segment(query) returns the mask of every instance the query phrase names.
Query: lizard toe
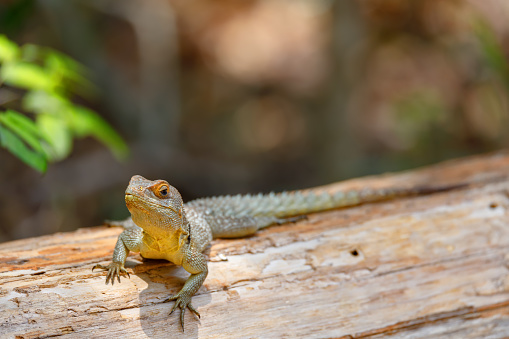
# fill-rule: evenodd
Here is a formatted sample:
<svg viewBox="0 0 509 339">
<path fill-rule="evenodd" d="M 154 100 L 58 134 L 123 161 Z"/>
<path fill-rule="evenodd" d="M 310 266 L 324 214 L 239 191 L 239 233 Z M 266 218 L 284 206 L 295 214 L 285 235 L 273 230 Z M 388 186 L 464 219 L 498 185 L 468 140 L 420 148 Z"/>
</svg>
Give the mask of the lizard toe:
<svg viewBox="0 0 509 339">
<path fill-rule="evenodd" d="M 191 312 L 195 314 L 197 316 L 199 317 L 197 318 L 201 318 L 199 312 L 195 309 L 194 308 L 190 302 L 187 306 Z"/>
<path fill-rule="evenodd" d="M 92 267 L 92 272 L 96 269 L 100 269 L 105 270 L 106 268 L 106 267 L 100 264 L 97 264 Z"/>
<path fill-rule="evenodd" d="M 130 275 L 129 273 L 125 268 L 121 267 L 120 270 L 122 273 L 126 274 L 129 279 L 130 279 Z"/>
<path fill-rule="evenodd" d="M 176 295 L 169 297 L 162 302 L 164 303 L 176 300 L 179 296 L 177 293 Z"/>
<path fill-rule="evenodd" d="M 200 315 L 192 305 L 190 301 L 190 297 L 188 297 L 177 294 L 177 295 L 170 297 L 169 298 L 165 300 L 165 302 L 174 300 L 175 302 L 170 313 L 170 316 L 178 307 L 180 310 L 180 321 L 183 332 L 184 330 L 184 319 L 186 308 L 189 308 L 189 310 L 200 318 Z"/>
<path fill-rule="evenodd" d="M 181 325 L 183 332 L 185 331 L 184 324 L 184 316 L 186 308 L 185 307 L 181 307 L 180 319 Z"/>
<path fill-rule="evenodd" d="M 179 305 L 178 300 L 173 306 L 172 311 L 171 309 L 170 316 L 172 314 Z"/>
<path fill-rule="evenodd" d="M 97 268 L 107 271 L 105 284 L 107 285 L 111 282 L 112 285 L 114 285 L 115 279 L 116 277 L 119 283 L 121 282 L 120 277 L 122 273 L 127 275 L 130 279 L 130 276 L 126 269 L 123 266 L 123 264 L 115 262 L 113 262 L 108 265 L 104 266 L 100 264 L 96 264 L 92 269 L 92 271 Z"/>
</svg>

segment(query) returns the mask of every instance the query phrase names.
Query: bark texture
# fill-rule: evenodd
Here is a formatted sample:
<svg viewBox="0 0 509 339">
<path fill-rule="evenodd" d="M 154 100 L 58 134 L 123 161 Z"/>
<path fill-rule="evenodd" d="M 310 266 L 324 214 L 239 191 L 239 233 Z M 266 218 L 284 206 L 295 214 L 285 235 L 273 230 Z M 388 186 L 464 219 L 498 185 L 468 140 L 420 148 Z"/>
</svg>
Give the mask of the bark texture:
<svg viewBox="0 0 509 339">
<path fill-rule="evenodd" d="M 309 215 L 308 219 L 297 223 L 271 227 L 250 238 L 214 241 L 210 251 L 209 274 L 204 285 L 193 299 L 193 304 L 203 316 L 199 321 L 186 311 L 186 332 L 182 334 L 178 314 L 169 315 L 172 304 L 162 302 L 180 289 L 188 275 L 183 269 L 165 261 L 142 261 L 138 254 L 131 254 L 125 266 L 134 274 L 111 287 L 105 285 L 105 272 L 91 272 L 93 264 L 109 262 L 120 229 L 99 227 L 0 244 L 0 337 L 15 338 L 63 337 L 132 338 L 202 337 L 206 338 L 243 337 L 321 337 L 370 338 L 389 336 L 408 338 L 448 337 L 455 338 L 503 338 L 509 335 L 509 153 L 496 153 L 452 161 L 426 168 L 402 173 L 357 179 L 335 184 L 343 188 L 437 186 L 466 183 L 470 186 L 434 194 L 408 197 Z"/>
</svg>

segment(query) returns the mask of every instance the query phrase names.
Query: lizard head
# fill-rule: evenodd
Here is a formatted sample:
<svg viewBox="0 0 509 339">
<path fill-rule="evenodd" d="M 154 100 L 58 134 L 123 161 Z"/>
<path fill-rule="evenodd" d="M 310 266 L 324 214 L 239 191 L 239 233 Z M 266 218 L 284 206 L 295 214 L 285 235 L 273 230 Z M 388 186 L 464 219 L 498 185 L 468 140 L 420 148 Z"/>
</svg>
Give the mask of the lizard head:
<svg viewBox="0 0 509 339">
<path fill-rule="evenodd" d="M 161 180 L 156 180 L 152 181 L 138 175 L 134 175 L 131 179 L 128 187 L 125 192 L 125 198 L 126 204 L 131 214 L 134 223 L 143 228 L 149 234 L 158 238 L 175 236 L 180 239 L 187 234 L 182 197 L 176 188 L 170 185 L 167 181 Z"/>
</svg>

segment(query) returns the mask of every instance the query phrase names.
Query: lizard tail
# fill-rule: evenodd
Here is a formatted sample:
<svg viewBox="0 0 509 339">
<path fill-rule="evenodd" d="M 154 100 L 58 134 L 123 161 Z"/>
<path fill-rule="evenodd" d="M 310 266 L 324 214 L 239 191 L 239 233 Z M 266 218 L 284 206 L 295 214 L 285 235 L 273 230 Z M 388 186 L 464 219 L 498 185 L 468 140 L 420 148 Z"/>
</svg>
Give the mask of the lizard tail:
<svg viewBox="0 0 509 339">
<path fill-rule="evenodd" d="M 332 191 L 326 188 L 317 188 L 288 192 L 252 195 L 227 196 L 211 198 L 207 198 L 201 201 L 212 199 L 212 207 L 221 209 L 224 205 L 226 215 L 234 215 L 238 217 L 246 216 L 255 217 L 267 217 L 286 218 L 320 211 L 357 205 L 365 203 L 381 201 L 392 199 L 398 197 L 421 195 L 447 191 L 467 186 L 466 184 L 432 187 L 394 188 L 366 189 L 343 191 L 338 190 Z"/>
<path fill-rule="evenodd" d="M 286 217 L 332 209 L 347 207 L 368 203 L 388 200 L 401 197 L 424 195 L 452 190 L 466 186 L 466 184 L 442 186 L 437 187 L 429 186 L 423 186 L 404 188 L 378 188 L 380 189 L 367 188 L 358 190 L 340 191 L 329 191 L 325 188 L 318 188 L 307 190 L 280 194 L 281 203 L 279 206 L 275 205 L 272 213 L 277 217 Z"/>
</svg>

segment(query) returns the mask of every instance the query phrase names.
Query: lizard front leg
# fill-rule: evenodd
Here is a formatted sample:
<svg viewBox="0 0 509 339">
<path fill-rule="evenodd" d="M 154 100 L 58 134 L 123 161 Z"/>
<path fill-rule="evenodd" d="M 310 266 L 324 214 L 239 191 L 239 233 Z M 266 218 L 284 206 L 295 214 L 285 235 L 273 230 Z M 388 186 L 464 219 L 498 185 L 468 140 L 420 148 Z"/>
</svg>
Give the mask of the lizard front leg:
<svg viewBox="0 0 509 339">
<path fill-rule="evenodd" d="M 113 286 L 115 276 L 120 284 L 120 274 L 124 272 L 129 278 L 129 274 L 124 267 L 126 259 L 130 251 L 139 252 L 143 237 L 143 232 L 141 228 L 137 227 L 124 230 L 119 236 L 113 253 L 112 263 L 106 266 L 99 264 L 95 265 L 92 269 L 92 271 L 97 268 L 108 271 L 106 278 L 106 283 L 107 285 L 110 281 Z"/>
<path fill-rule="evenodd" d="M 170 314 L 174 312 L 177 307 L 181 309 L 180 320 L 183 331 L 184 331 L 184 316 L 186 307 L 200 318 L 199 312 L 191 305 L 191 298 L 198 290 L 202 285 L 208 273 L 207 263 L 204 255 L 198 251 L 193 246 L 189 246 L 186 252 L 182 265 L 191 275 L 186 281 L 181 290 L 175 295 L 164 301 L 166 302 L 175 300 L 175 303 Z"/>
</svg>

